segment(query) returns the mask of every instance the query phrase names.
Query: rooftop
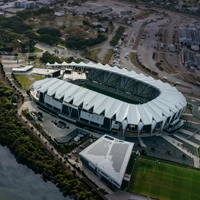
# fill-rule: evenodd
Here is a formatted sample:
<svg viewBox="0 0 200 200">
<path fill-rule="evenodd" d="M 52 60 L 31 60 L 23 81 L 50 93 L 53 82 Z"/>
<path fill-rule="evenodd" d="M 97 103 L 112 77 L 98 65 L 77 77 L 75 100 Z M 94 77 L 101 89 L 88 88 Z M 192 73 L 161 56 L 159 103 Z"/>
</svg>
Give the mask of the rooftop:
<svg viewBox="0 0 200 200">
<path fill-rule="evenodd" d="M 80 155 L 91 163 L 96 167 L 102 172 L 101 174 L 106 177 L 110 177 L 113 181 L 117 183 L 118 187 L 120 187 L 124 176 L 124 174 L 130 158 L 134 144 L 129 142 L 123 141 L 107 135 L 104 135 L 99 139 L 92 144 L 81 152 L 80 151 Z"/>
</svg>

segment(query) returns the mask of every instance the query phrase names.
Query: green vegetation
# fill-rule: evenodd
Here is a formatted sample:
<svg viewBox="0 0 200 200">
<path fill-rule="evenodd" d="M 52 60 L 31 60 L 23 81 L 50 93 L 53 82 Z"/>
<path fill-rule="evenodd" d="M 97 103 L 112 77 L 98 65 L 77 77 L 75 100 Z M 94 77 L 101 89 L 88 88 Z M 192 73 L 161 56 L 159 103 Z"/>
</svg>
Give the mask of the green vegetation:
<svg viewBox="0 0 200 200">
<path fill-rule="evenodd" d="M 115 45 L 117 45 L 119 40 L 121 37 L 123 33 L 125 28 L 122 26 L 118 26 L 120 27 L 116 30 L 115 37 L 114 35 L 110 42 L 110 44 L 114 46 Z"/>
<path fill-rule="evenodd" d="M 138 157 L 134 165 L 132 176 L 130 182 L 128 186 L 128 191 L 141 194 L 147 196 L 158 199 L 167 200 L 177 200 L 200 199 L 200 192 L 199 188 L 200 180 L 200 173 L 198 170 L 176 164 L 169 163 L 163 161 L 159 162 L 155 162 L 155 160 L 150 159 L 146 158 Z"/>
<path fill-rule="evenodd" d="M 47 63 L 48 62 L 52 64 L 56 62 L 59 63 L 61 63 L 61 59 L 60 59 L 56 56 L 52 54 L 51 54 L 47 51 L 45 52 L 44 52 L 41 58 L 40 58 L 43 63 Z"/>
<path fill-rule="evenodd" d="M 69 195 L 73 195 L 73 198 L 81 200 L 91 199 L 92 200 L 96 199 L 91 192 L 84 188 L 75 176 L 70 171 L 63 168 L 61 166 L 57 161 L 53 160 L 50 154 L 34 137 L 22 123 L 15 118 L 15 111 L 16 107 L 12 103 L 12 98 L 18 96 L 18 94 L 12 91 L 11 88 L 7 87 L 0 83 L 0 144 L 3 146 L 7 146 L 15 157 L 18 162 L 30 168 L 37 174 L 42 174 L 43 179 L 50 181 L 56 185 L 65 196 Z"/>
<path fill-rule="evenodd" d="M 12 32 L 4 31 L 6 30 L 1 30 L 0 33 L 0 51 L 12 52 L 12 51 L 25 53 L 30 52 L 34 52 L 34 47 L 36 43 L 34 40 L 26 40 L 28 39 L 23 40 L 23 36 L 20 34 Z"/>
<path fill-rule="evenodd" d="M 21 85 L 22 88 L 25 89 L 29 87 L 32 83 L 28 77 L 21 75 L 14 75 L 15 77 Z"/>
<path fill-rule="evenodd" d="M 29 30 L 25 31 L 26 36 L 34 40 L 36 40 L 46 43 L 53 45 L 53 44 L 57 44 L 59 40 L 58 37 L 56 37 L 52 36 L 50 32 L 48 34 L 44 32 L 46 31 L 41 31 L 42 34 L 40 34 L 33 30 Z M 57 28 L 56 30 L 58 30 Z"/>
<path fill-rule="evenodd" d="M 53 37 L 61 37 L 61 34 L 59 30 L 55 28 L 41 27 L 43 28 L 39 28 L 37 31 L 37 33 L 42 34 L 47 34 L 52 36 Z"/>
<path fill-rule="evenodd" d="M 41 27 L 43 28 L 39 28 L 37 31 L 31 30 L 29 30 L 25 31 L 26 36 L 32 39 L 36 40 L 50 44 L 57 44 L 59 40 L 59 38 L 61 35 L 60 31 L 58 31 L 60 30 L 55 28 Z"/>
<path fill-rule="evenodd" d="M 66 47 L 76 49 L 74 48 L 79 49 L 84 49 L 85 47 L 89 47 L 100 43 L 106 40 L 107 38 L 108 37 L 102 34 L 97 34 L 99 35 L 95 38 L 92 38 L 86 39 L 82 37 L 78 36 L 71 36 L 66 39 Z"/>
<path fill-rule="evenodd" d="M 79 63 L 83 61 L 83 59 L 79 58 L 69 57 L 65 59 L 65 62 L 70 63 L 72 62 Z"/>
<path fill-rule="evenodd" d="M 34 53 L 38 53 L 43 52 L 43 50 L 39 48 L 35 47 L 34 48 Z"/>
<path fill-rule="evenodd" d="M 17 33 L 23 33 L 24 31 L 32 29 L 32 27 L 31 26 L 24 23 L 23 20 L 22 20 L 19 18 L 15 16 L 7 18 L 1 15 L 0 18 L 0 26 L 3 28 L 8 28 Z"/>
<path fill-rule="evenodd" d="M 31 76 L 37 81 L 39 80 L 43 80 L 44 78 L 44 77 L 37 75 L 32 74 Z"/>
<path fill-rule="evenodd" d="M 85 55 L 86 58 L 93 61 L 98 62 L 98 57 L 97 56 L 101 49 L 94 49 L 96 50 L 88 51 L 87 52 Z"/>
<path fill-rule="evenodd" d="M 75 59 L 74 57 L 69 57 L 63 60 L 62 60 L 53 54 L 50 54 L 50 53 L 46 51 L 47 52 L 44 52 L 42 57 L 40 59 L 42 62 L 46 64 L 48 62 L 52 64 L 56 62 L 58 63 L 62 63 L 62 61 L 64 61 L 68 63 L 73 62 L 71 61 L 78 63 L 82 61 L 84 61 L 80 58 Z M 40 66 L 37 67 L 40 68 Z"/>
<path fill-rule="evenodd" d="M 113 49 L 109 49 L 107 53 L 102 62 L 104 64 L 110 63 L 109 62 L 113 54 Z"/>
</svg>

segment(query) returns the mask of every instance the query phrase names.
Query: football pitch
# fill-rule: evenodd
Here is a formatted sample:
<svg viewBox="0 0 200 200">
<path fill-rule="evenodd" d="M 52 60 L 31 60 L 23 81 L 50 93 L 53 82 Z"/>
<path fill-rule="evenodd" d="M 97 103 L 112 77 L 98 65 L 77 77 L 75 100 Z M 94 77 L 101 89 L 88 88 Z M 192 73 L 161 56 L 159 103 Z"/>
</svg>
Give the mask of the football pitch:
<svg viewBox="0 0 200 200">
<path fill-rule="evenodd" d="M 162 162 L 146 158 L 138 157 L 135 162 L 134 167 L 132 173 L 131 179 L 128 186 L 128 191 L 140 194 L 154 198 L 162 200 L 195 200 L 200 199 L 200 170 L 193 169 L 188 167 L 186 167 L 179 165 L 170 163 Z"/>
</svg>

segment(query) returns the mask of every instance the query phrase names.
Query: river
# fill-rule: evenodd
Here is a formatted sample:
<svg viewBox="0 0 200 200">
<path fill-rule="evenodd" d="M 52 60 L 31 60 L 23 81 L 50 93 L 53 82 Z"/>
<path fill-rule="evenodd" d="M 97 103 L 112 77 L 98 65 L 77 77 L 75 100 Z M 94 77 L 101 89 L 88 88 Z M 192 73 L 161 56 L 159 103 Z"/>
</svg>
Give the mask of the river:
<svg viewBox="0 0 200 200">
<path fill-rule="evenodd" d="M 25 166 L 20 164 L 16 162 L 15 157 L 10 153 L 9 149 L 0 145 L 0 199 L 3 200 L 68 200 L 71 198 L 67 197 L 65 198 L 56 186 L 50 182 L 45 182 L 41 177 L 41 175 L 36 174 L 30 169 Z"/>
</svg>

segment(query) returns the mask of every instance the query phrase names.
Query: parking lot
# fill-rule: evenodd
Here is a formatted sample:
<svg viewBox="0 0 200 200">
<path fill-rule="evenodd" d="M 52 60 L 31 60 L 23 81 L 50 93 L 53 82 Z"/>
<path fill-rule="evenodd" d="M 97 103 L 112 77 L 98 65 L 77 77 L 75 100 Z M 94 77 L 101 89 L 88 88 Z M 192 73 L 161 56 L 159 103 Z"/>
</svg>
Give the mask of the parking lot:
<svg viewBox="0 0 200 200">
<path fill-rule="evenodd" d="M 45 132 L 54 139 L 54 138 L 64 136 L 71 132 L 77 128 L 74 124 L 68 123 L 63 121 L 54 115 L 52 114 L 47 113 L 46 111 L 42 110 L 32 101 L 26 101 L 23 105 L 23 109 L 28 109 L 32 111 L 38 112 L 42 112 L 43 114 L 43 120 L 42 122 L 35 118 L 36 123 L 41 124 L 43 125 L 44 129 Z M 65 127 L 62 123 L 66 124 Z"/>
</svg>

